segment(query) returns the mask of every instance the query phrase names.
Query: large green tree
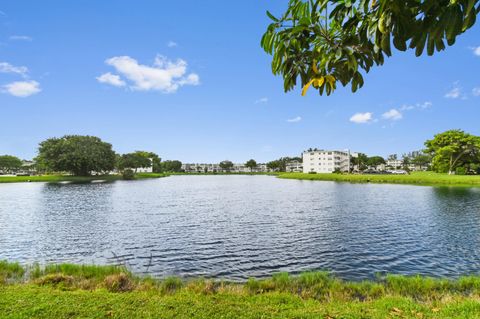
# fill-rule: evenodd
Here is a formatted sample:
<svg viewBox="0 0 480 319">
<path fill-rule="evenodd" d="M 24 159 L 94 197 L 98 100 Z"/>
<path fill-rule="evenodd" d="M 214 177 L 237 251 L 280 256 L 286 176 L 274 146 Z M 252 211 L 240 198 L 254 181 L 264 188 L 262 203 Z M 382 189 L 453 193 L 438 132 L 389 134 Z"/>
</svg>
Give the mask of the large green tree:
<svg viewBox="0 0 480 319">
<path fill-rule="evenodd" d="M 168 161 L 161 162 L 160 169 L 159 171 L 154 171 L 157 172 L 180 172 L 182 168 L 182 162 L 177 160 L 166 160 Z"/>
<path fill-rule="evenodd" d="M 453 175 L 457 168 L 461 167 L 478 160 L 480 152 L 480 137 L 469 134 L 461 130 L 451 130 L 435 135 L 433 139 L 425 141 L 426 151 L 432 158 L 433 170 L 440 172 L 447 172 Z"/>
<path fill-rule="evenodd" d="M 384 164 L 386 163 L 384 158 L 380 156 L 373 156 L 368 158 L 366 162 L 367 165 L 372 167 L 376 167 L 382 164 Z"/>
<path fill-rule="evenodd" d="M 40 143 L 38 153 L 37 161 L 43 167 L 50 171 L 63 172 L 69 172 L 78 176 L 87 176 L 94 172 L 107 172 L 114 169 L 115 163 L 115 153 L 112 149 L 112 145 L 101 140 L 100 138 L 92 136 L 67 135 L 60 138 L 50 138 Z"/>
<path fill-rule="evenodd" d="M 160 165 L 161 161 L 158 155 L 152 152 L 140 151 L 134 151 L 136 152 L 124 154 L 117 158 L 117 167 L 121 170 L 128 169 L 132 169 L 136 171 L 139 168 L 147 168 L 153 166 L 152 170 L 155 170 L 156 166 Z"/>
<path fill-rule="evenodd" d="M 248 160 L 245 164 L 246 167 L 251 169 L 250 170 L 252 173 L 253 169 L 257 167 L 257 162 L 253 159 L 249 159 L 251 160 Z"/>
<path fill-rule="evenodd" d="M 11 171 L 19 169 L 22 165 L 22 161 L 18 158 L 14 156 L 8 155 L 3 155 L 1 156 L 0 157 L 0 170 L 4 172 Z"/>
<path fill-rule="evenodd" d="M 272 70 L 275 75 L 282 75 L 284 82 L 284 90 L 288 91 L 294 88 L 299 80 L 305 94 L 311 85 L 321 93 L 331 94 L 336 88 L 338 82 L 345 86 L 350 84 L 353 92 L 364 85 L 363 75 L 376 65 L 382 65 L 386 57 L 392 56 L 393 48 L 405 52 L 408 48 L 414 49 L 417 56 L 423 55 L 425 47 L 428 55 L 433 55 L 435 51 L 443 51 L 447 45 L 453 45 L 458 36 L 473 26 L 480 11 L 480 0 L 290 0 L 286 11 L 278 16 L 266 12 L 272 21 L 261 40 L 261 45 L 266 52 L 272 55 Z"/>
<path fill-rule="evenodd" d="M 228 172 L 232 169 L 234 165 L 233 162 L 229 161 L 230 160 L 227 160 L 220 162 L 219 165 L 221 169 Z"/>
</svg>

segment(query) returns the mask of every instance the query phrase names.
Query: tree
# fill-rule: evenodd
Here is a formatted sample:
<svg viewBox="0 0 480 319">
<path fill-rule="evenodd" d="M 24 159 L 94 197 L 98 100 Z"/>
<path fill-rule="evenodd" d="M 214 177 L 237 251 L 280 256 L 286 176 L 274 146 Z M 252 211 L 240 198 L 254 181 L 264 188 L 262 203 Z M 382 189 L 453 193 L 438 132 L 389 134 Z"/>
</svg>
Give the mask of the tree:
<svg viewBox="0 0 480 319">
<path fill-rule="evenodd" d="M 351 159 L 351 163 L 358 168 L 359 171 L 363 171 L 363 170 L 367 169 L 368 157 L 366 154 L 362 153 L 358 153 L 357 157 L 352 157 Z"/>
<path fill-rule="evenodd" d="M 22 165 L 22 161 L 18 158 L 14 156 L 8 155 L 2 155 L 4 156 L 0 156 L 0 170 L 3 172 L 18 170 Z"/>
<path fill-rule="evenodd" d="M 177 160 L 169 160 L 162 162 L 160 166 L 161 167 L 160 172 L 180 172 L 182 167 L 182 162 L 181 162 Z"/>
<path fill-rule="evenodd" d="M 227 160 L 220 162 L 219 165 L 221 169 L 228 172 L 232 169 L 234 165 L 231 161 Z"/>
<path fill-rule="evenodd" d="M 253 170 L 253 169 L 257 167 L 257 162 L 255 160 L 251 159 L 250 160 L 246 162 L 245 166 L 250 169 L 251 173 Z"/>
<path fill-rule="evenodd" d="M 273 171 L 279 171 L 280 169 L 280 161 L 276 160 L 272 161 L 271 161 L 266 164 L 267 168 L 268 168 Z"/>
<path fill-rule="evenodd" d="M 50 171 L 65 172 L 69 172 L 78 176 L 87 176 L 94 172 L 107 172 L 114 169 L 116 156 L 111 144 L 102 141 L 100 138 L 92 136 L 68 135 L 60 138 L 50 138 L 40 143 L 37 161 L 43 167 Z"/>
<path fill-rule="evenodd" d="M 267 10 L 267 14 L 272 21 L 261 40 L 261 47 L 272 56 L 272 73 L 283 77 L 285 91 L 293 90 L 299 78 L 303 96 L 311 85 L 322 94 L 330 95 L 336 88 L 339 81 L 343 86 L 350 84 L 353 92 L 364 85 L 363 73 L 368 73 L 374 65 L 383 65 L 385 58 L 392 55 L 391 43 L 398 51 L 405 51 L 409 48 L 414 49 L 416 56 L 421 56 L 426 48 L 429 56 L 433 55 L 435 51 L 445 50 L 445 40 L 449 46 L 454 44 L 457 37 L 475 24 L 477 15 L 480 11 L 480 0 L 326 0 L 290 0 L 286 12 L 277 18 Z"/>
<path fill-rule="evenodd" d="M 416 166 L 422 168 L 426 168 L 431 162 L 431 157 L 427 154 L 419 153 L 417 154 L 411 158 L 411 163 Z"/>
<path fill-rule="evenodd" d="M 150 165 L 143 167 L 152 167 L 152 171 L 155 172 L 159 171 L 160 167 L 161 159 L 156 153 L 145 151 L 136 151 L 135 153 L 149 160 L 150 164 Z M 143 162 L 146 163 L 146 162 L 147 161 Z"/>
<path fill-rule="evenodd" d="M 150 157 L 148 152 L 137 151 L 133 153 L 129 153 L 121 155 L 119 159 L 117 164 L 118 168 L 122 171 L 126 169 L 132 169 L 136 172 L 138 168 L 146 168 L 152 166 L 152 161 Z"/>
<path fill-rule="evenodd" d="M 374 156 L 372 157 L 368 157 L 367 161 L 366 162 L 367 165 L 372 167 L 376 167 L 378 166 L 386 163 L 384 158 L 380 156 Z"/>
<path fill-rule="evenodd" d="M 285 172 L 286 170 L 286 166 L 288 162 L 296 161 L 301 163 L 304 160 L 300 157 L 282 157 L 278 159 L 267 163 L 267 168 L 268 168 L 274 171 Z M 318 149 L 313 150 L 309 148 L 309 151 L 315 151 Z"/>
<path fill-rule="evenodd" d="M 440 172 L 447 172 L 453 175 L 457 168 L 463 166 L 468 163 L 479 157 L 480 149 L 480 137 L 469 134 L 461 130 L 450 130 L 445 132 L 435 135 L 433 139 L 425 141 L 426 150 L 424 151 L 432 156 L 433 170 Z"/>
<path fill-rule="evenodd" d="M 396 161 L 398 158 L 397 154 L 392 154 L 388 156 L 388 161 Z"/>
</svg>

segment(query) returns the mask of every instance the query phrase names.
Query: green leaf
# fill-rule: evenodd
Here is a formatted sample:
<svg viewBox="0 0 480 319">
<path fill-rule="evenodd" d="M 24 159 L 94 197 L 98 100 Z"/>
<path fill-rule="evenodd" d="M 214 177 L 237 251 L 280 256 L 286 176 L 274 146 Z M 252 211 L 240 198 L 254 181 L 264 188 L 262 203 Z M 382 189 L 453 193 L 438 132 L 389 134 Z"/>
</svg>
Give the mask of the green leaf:
<svg viewBox="0 0 480 319">
<path fill-rule="evenodd" d="M 276 22 L 279 22 L 280 20 L 274 16 L 267 10 L 266 13 L 268 17 L 272 20 Z"/>
</svg>

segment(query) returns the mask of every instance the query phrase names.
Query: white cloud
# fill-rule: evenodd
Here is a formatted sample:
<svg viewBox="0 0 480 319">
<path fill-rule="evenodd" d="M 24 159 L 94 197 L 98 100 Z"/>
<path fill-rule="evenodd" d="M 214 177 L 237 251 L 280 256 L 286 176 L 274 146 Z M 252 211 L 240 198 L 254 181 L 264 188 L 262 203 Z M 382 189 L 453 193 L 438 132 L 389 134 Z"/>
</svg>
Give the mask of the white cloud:
<svg viewBox="0 0 480 319">
<path fill-rule="evenodd" d="M 475 96 L 480 96 L 480 87 L 477 87 L 472 90 L 472 94 Z"/>
<path fill-rule="evenodd" d="M 177 47 L 178 45 L 177 43 L 173 41 L 169 41 L 167 44 L 167 47 L 172 48 Z"/>
<path fill-rule="evenodd" d="M 102 74 L 101 76 L 97 77 L 96 78 L 98 82 L 113 85 L 111 86 L 122 87 L 126 85 L 126 84 L 120 77 L 120 76 L 112 74 L 113 73 L 107 72 L 109 73 Z"/>
<path fill-rule="evenodd" d="M 402 105 L 399 109 L 400 112 L 404 111 L 408 111 L 416 109 L 425 109 L 429 108 L 433 106 L 433 103 L 429 101 L 428 101 L 421 103 L 417 103 L 414 105 L 410 105 L 406 104 Z"/>
<path fill-rule="evenodd" d="M 12 95 L 18 97 L 27 97 L 38 93 L 41 92 L 40 84 L 38 82 L 34 81 L 17 81 L 3 86 L 3 90 L 4 92 Z"/>
<path fill-rule="evenodd" d="M 382 117 L 383 119 L 390 120 L 394 121 L 401 120 L 403 117 L 402 113 L 395 109 L 391 109 L 383 114 Z"/>
<path fill-rule="evenodd" d="M 188 85 L 200 85 L 200 79 L 198 75 L 194 73 L 187 74 L 187 62 L 181 59 L 174 61 L 170 60 L 164 56 L 158 55 L 155 59 L 153 66 L 149 66 L 140 64 L 134 59 L 128 56 L 120 56 L 111 58 L 106 60 L 106 64 L 114 67 L 116 71 L 129 80 L 129 87 L 134 90 L 141 91 L 159 91 L 165 93 L 175 93 L 181 86 Z"/>
<path fill-rule="evenodd" d="M 264 98 L 261 98 L 255 101 L 254 103 L 257 104 L 262 103 L 266 103 L 270 100 L 266 97 L 262 97 Z"/>
<path fill-rule="evenodd" d="M 297 117 L 289 119 L 287 119 L 287 122 L 292 123 L 297 123 L 301 121 L 302 119 L 302 117 L 298 116 Z"/>
<path fill-rule="evenodd" d="M 351 122 L 359 124 L 362 124 L 371 122 L 373 119 L 373 113 L 369 112 L 365 112 L 367 113 L 357 113 L 353 115 L 350 119 Z"/>
<path fill-rule="evenodd" d="M 34 40 L 29 36 L 21 35 L 13 35 L 9 37 L 10 40 L 19 41 L 30 41 Z"/>
<path fill-rule="evenodd" d="M 28 68 L 23 66 L 16 67 L 6 62 L 0 62 L 0 73 L 11 73 L 18 74 L 24 77 L 25 77 L 28 72 Z"/>
<path fill-rule="evenodd" d="M 476 47 L 474 47 L 472 48 L 474 55 L 479 56 L 480 56 L 480 46 Z"/>
<path fill-rule="evenodd" d="M 429 101 L 419 104 L 417 104 L 418 107 L 422 109 L 426 109 L 432 107 L 433 105 L 433 103 Z"/>
<path fill-rule="evenodd" d="M 462 94 L 461 89 L 458 87 L 454 87 L 454 88 L 450 90 L 450 91 L 446 93 L 444 97 L 446 98 L 455 99 L 460 98 Z"/>
</svg>

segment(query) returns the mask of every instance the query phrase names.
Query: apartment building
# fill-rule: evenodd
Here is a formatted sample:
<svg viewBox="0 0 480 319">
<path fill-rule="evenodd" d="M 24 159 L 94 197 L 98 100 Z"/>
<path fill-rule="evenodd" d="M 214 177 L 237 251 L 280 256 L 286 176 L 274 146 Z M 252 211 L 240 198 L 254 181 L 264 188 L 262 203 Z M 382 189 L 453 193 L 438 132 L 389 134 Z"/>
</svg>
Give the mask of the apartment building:
<svg viewBox="0 0 480 319">
<path fill-rule="evenodd" d="M 311 149 L 304 152 L 303 155 L 303 173 L 332 173 L 336 171 L 345 172 L 350 172 L 350 151 L 346 150 L 347 151 L 325 150 Z"/>
<path fill-rule="evenodd" d="M 303 172 L 303 163 L 302 163 L 299 161 L 292 161 L 286 163 L 286 172 Z"/>
<path fill-rule="evenodd" d="M 219 164 L 198 163 L 194 164 L 182 164 L 182 170 L 187 173 L 220 173 L 225 172 L 220 166 Z M 266 164 L 258 164 L 256 168 L 251 169 L 245 166 L 245 164 L 237 164 L 239 163 L 233 165 L 229 172 L 234 173 L 245 173 L 256 172 L 258 173 L 263 172 L 267 172 L 269 171 Z"/>
</svg>

